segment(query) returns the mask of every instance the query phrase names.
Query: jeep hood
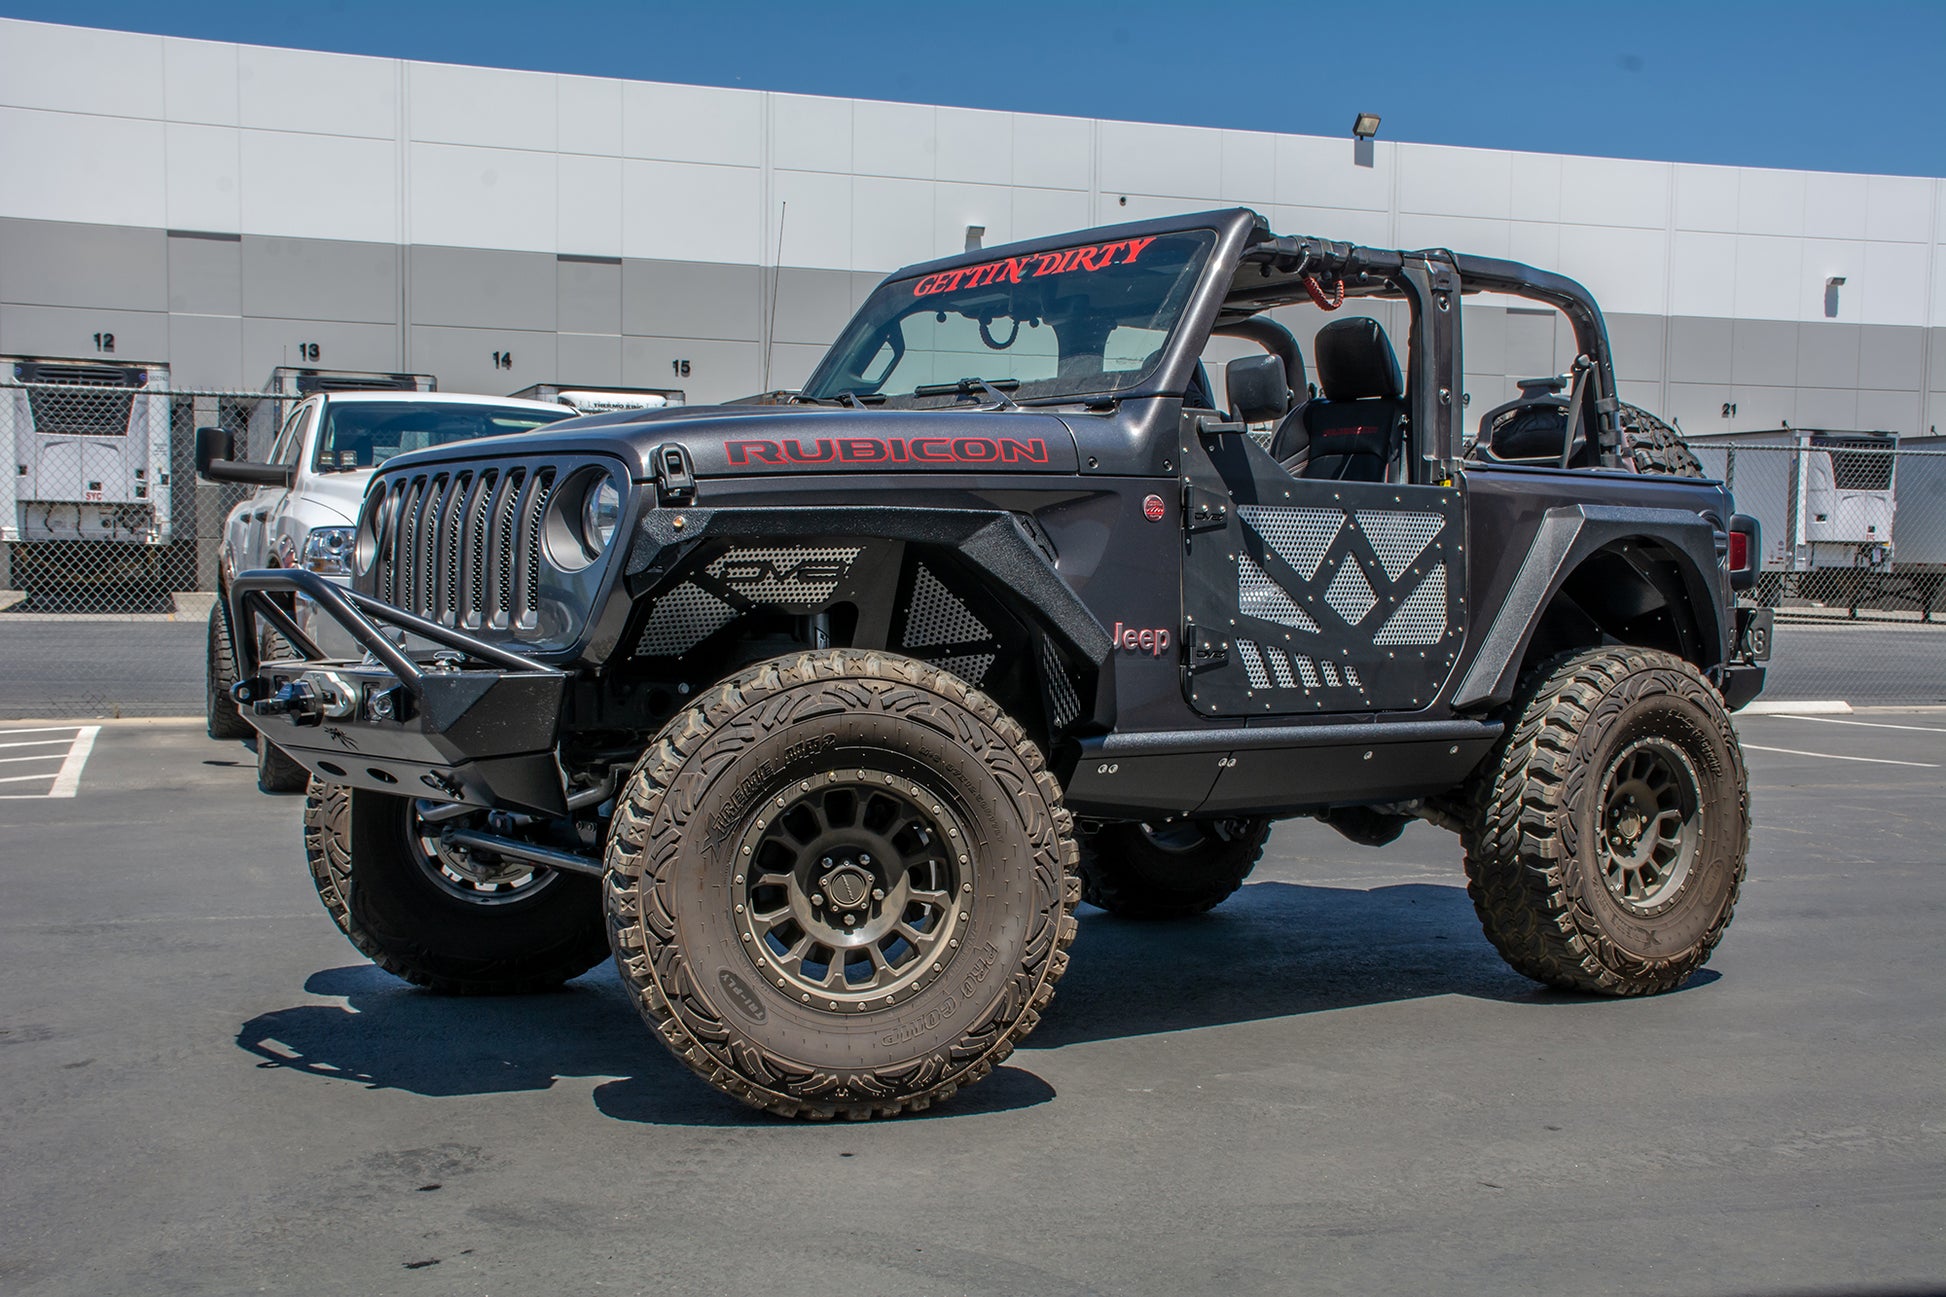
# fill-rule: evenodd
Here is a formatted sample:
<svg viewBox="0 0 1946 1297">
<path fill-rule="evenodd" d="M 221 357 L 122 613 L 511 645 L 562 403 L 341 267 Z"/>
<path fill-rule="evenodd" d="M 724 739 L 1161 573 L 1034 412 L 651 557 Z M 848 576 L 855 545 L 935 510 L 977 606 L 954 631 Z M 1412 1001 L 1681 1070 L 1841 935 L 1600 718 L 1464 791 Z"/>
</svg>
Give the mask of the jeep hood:
<svg viewBox="0 0 1946 1297">
<path fill-rule="evenodd" d="M 673 442 L 686 448 L 697 477 L 816 472 L 1077 472 L 1079 459 L 1073 434 L 1063 418 L 1049 413 L 963 409 L 917 410 L 862 410 L 804 406 L 757 407 L 695 406 L 652 411 L 629 411 L 564 421 L 542 430 L 475 440 L 399 455 L 385 462 L 384 471 L 457 461 L 595 453 L 623 458 L 636 481 L 652 479 L 655 449 Z"/>
</svg>

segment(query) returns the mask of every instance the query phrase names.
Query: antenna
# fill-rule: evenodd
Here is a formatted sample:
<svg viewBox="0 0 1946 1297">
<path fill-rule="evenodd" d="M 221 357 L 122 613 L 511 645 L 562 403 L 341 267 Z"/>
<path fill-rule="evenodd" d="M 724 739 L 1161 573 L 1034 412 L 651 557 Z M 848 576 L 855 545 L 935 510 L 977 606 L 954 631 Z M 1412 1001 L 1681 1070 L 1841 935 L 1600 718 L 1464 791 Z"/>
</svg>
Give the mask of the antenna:
<svg viewBox="0 0 1946 1297">
<path fill-rule="evenodd" d="M 762 369 L 761 391 L 767 392 L 771 391 L 772 354 L 774 347 L 774 329 L 785 222 L 787 217 L 788 202 L 780 202 L 780 214 L 776 253 L 773 262 L 765 337 L 765 347 Z"/>
</svg>

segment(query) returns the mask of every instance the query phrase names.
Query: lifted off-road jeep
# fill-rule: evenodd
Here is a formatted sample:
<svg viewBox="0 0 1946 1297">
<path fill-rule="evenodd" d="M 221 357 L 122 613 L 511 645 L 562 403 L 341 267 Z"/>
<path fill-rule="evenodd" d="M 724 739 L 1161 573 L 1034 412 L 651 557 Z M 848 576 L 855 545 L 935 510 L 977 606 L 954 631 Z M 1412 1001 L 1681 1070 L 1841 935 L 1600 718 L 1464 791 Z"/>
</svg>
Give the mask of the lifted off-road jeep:
<svg viewBox="0 0 1946 1297">
<path fill-rule="evenodd" d="M 312 773 L 305 841 L 318 892 L 346 936 L 385 969 L 439 991 L 501 993 L 554 986 L 611 954 L 647 1021 L 683 1061 L 724 1092 L 780 1114 L 861 1117 L 923 1107 L 986 1075 L 1035 1025 L 1063 971 L 1080 898 L 1126 916 L 1169 917 L 1209 909 L 1244 880 L 1274 818 L 1313 815 L 1360 843 L 1384 845 L 1416 816 L 1457 831 L 1485 933 L 1516 970 L 1555 987 L 1622 995 L 1673 989 L 1705 962 L 1732 916 L 1747 845 L 1746 774 L 1728 713 L 1760 689 L 1761 613 L 1733 605 L 1757 549 L 1752 526 L 1658 421 L 1620 402 L 1601 314 L 1576 282 L 1505 261 L 1274 236 L 1255 212 L 1235 210 L 1107 228 L 951 258 L 894 274 L 873 294 L 790 404 L 628 412 L 388 460 L 359 513 L 350 592 L 303 571 L 243 573 L 231 585 L 243 713 Z M 1513 295 L 1562 312 L 1575 339 L 1570 369 L 1463 428 L 1461 299 L 1472 292 Z M 312 597 L 368 651 L 362 661 L 326 661 L 282 611 L 293 591 Z M 1206 379 L 1207 346 L 1234 357 L 1220 401 Z M 296 654 L 255 661 L 259 619 Z M 1402 369 L 1380 320 L 1340 308 L 1368 302 L 1406 341 Z"/>
</svg>

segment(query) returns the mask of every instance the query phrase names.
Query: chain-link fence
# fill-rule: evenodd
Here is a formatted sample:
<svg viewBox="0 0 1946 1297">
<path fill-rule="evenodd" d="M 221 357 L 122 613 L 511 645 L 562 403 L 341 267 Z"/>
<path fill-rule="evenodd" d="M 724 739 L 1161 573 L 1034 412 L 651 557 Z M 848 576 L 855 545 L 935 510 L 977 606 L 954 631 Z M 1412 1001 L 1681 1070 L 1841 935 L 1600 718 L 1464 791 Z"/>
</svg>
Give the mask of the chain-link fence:
<svg viewBox="0 0 1946 1297">
<path fill-rule="evenodd" d="M 1776 611 L 1775 655 L 1766 696 L 1781 699 L 1828 698 L 1860 703 L 1946 703 L 1946 438 L 1898 439 L 1887 433 L 1787 430 L 1694 440 L 1691 444 L 1708 471 L 1728 483 L 1739 510 L 1758 519 L 1762 529 L 1762 568 L 1755 599 Z"/>
<path fill-rule="evenodd" d="M 159 374 L 138 366 L 73 366 L 70 374 L 41 365 L 35 382 L 0 383 L 0 444 L 13 453 L 0 493 L 0 718 L 199 714 L 203 707 L 204 630 L 217 581 L 217 552 L 227 514 L 252 488 L 201 484 L 194 472 L 195 429 L 214 425 L 231 431 L 239 458 L 263 459 L 289 409 L 290 398 L 264 392 L 167 390 Z M 1729 483 L 1739 507 L 1762 525 L 1762 574 L 1756 597 L 1778 612 L 1769 698 L 1842 698 L 1855 703 L 1946 703 L 1946 439 L 1895 439 L 1886 434 L 1786 431 L 1694 440 L 1707 470 Z"/>
<path fill-rule="evenodd" d="M 220 426 L 232 432 L 239 457 L 263 458 L 287 409 L 287 398 L 259 392 L 168 390 L 159 370 L 136 366 L 40 365 L 34 382 L 0 383 L 0 442 L 11 463 L 0 489 L 0 718 L 200 714 L 203 706 L 204 636 L 217 579 L 217 552 L 227 514 L 252 488 L 199 483 L 194 466 L 195 429 Z"/>
</svg>

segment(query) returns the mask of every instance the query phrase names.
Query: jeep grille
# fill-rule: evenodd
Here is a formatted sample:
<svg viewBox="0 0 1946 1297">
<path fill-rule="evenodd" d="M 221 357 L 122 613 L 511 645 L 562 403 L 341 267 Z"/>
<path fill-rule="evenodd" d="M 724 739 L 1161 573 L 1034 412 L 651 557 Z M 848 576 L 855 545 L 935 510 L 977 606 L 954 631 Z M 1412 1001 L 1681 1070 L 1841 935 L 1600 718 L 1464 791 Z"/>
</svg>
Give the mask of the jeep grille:
<svg viewBox="0 0 1946 1297">
<path fill-rule="evenodd" d="M 458 629 L 530 632 L 538 628 L 542 569 L 541 540 L 545 506 L 560 472 L 552 464 L 423 469 L 387 482 L 375 519 L 376 557 L 373 584 L 377 597 L 398 608 Z"/>
</svg>

